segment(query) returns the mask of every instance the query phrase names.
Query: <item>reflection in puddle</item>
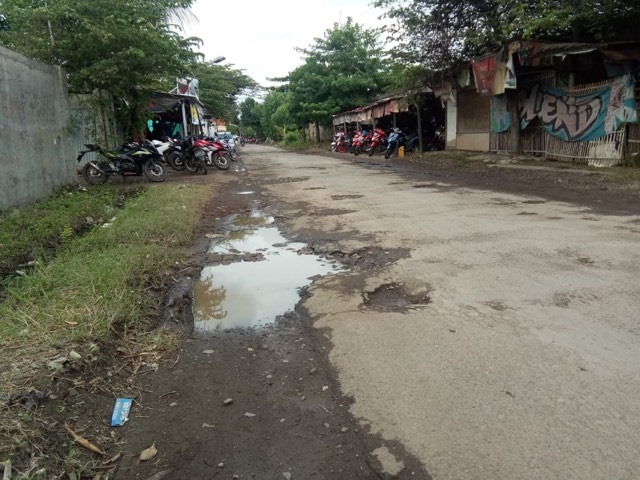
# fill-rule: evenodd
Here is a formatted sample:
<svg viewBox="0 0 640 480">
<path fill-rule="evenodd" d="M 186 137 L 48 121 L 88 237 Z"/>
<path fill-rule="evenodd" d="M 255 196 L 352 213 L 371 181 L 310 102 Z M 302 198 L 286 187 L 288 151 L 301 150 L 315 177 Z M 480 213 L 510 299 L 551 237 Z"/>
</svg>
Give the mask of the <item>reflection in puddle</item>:
<svg viewBox="0 0 640 480">
<path fill-rule="evenodd" d="M 227 265 L 217 265 L 204 268 L 194 288 L 194 321 L 196 330 L 207 331 L 266 326 L 275 322 L 277 316 L 293 309 L 300 299 L 298 289 L 311 284 L 310 278 L 319 275 L 325 275 L 337 272 L 338 268 L 318 256 L 297 253 L 306 246 L 301 243 L 289 243 L 275 227 L 260 227 L 254 230 L 244 229 L 233 232 L 224 240 L 214 242 L 208 252 L 219 254 L 239 254 L 261 252 L 264 256 L 264 260 L 255 262 L 238 262 Z"/>
</svg>

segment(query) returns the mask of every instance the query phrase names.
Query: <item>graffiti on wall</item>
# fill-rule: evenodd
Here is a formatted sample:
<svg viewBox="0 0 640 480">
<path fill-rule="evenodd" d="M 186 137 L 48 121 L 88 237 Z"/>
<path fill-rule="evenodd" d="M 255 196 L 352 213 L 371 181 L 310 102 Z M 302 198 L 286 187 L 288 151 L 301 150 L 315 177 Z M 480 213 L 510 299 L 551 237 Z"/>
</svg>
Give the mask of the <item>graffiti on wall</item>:
<svg viewBox="0 0 640 480">
<path fill-rule="evenodd" d="M 527 88 L 519 91 L 520 121 L 520 128 L 524 129 L 534 118 L 538 117 L 548 133 L 566 141 L 585 141 L 597 139 L 616 131 L 623 123 L 638 122 L 636 104 L 633 94 L 633 79 L 629 76 L 624 76 L 595 92 L 589 94 L 573 96 L 553 87 L 540 83 L 535 83 Z"/>
</svg>

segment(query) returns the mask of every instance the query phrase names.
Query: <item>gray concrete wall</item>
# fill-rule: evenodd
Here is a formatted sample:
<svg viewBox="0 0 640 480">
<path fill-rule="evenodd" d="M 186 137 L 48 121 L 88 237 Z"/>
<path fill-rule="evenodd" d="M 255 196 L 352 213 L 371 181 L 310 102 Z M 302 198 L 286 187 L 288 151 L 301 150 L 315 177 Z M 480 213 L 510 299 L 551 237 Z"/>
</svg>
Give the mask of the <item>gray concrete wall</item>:
<svg viewBox="0 0 640 480">
<path fill-rule="evenodd" d="M 70 111 L 65 74 L 63 70 L 28 58 L 0 46 L 0 209 L 27 204 L 47 196 L 61 186 L 73 182 L 76 173 L 75 156 L 70 144 Z"/>
</svg>

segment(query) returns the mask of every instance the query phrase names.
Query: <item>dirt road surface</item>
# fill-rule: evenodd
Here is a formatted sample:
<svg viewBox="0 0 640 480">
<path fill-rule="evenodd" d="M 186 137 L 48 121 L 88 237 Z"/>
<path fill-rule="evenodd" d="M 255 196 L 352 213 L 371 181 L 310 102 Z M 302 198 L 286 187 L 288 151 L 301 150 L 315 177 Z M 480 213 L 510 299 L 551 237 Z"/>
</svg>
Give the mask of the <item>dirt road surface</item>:
<svg viewBox="0 0 640 480">
<path fill-rule="evenodd" d="M 168 322 L 189 330 L 193 321 L 192 288 L 206 265 L 234 263 L 234 259 L 208 252 L 210 240 L 225 234 L 225 218 L 257 211 L 271 217 L 286 239 L 306 244 L 304 250 L 347 268 L 318 278 L 302 291 L 302 301 L 271 326 L 257 329 L 194 333 L 174 363 L 148 378 L 140 408 L 123 429 L 126 452 L 116 478 L 341 479 L 353 478 L 480 479 L 634 479 L 640 471 L 640 313 L 640 221 L 637 192 L 612 191 L 605 175 L 507 165 L 452 171 L 374 158 L 304 155 L 252 144 L 241 151 L 247 171 L 207 176 L 219 188 L 204 220 L 191 271 L 178 280 L 167 302 Z M 136 455 L 154 442 L 159 454 L 150 462 L 140 462 Z"/>
</svg>

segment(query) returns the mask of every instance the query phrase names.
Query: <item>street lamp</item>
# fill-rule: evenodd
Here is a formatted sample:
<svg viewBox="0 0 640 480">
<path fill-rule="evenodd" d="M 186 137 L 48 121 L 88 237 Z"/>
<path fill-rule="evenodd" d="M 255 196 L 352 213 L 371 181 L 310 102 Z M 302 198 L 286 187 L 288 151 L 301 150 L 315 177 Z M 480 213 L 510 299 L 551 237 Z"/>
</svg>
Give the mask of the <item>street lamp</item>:
<svg viewBox="0 0 640 480">
<path fill-rule="evenodd" d="M 227 58 L 223 56 L 218 56 L 211 60 L 210 63 L 215 64 L 219 63 L 225 60 Z"/>
</svg>

